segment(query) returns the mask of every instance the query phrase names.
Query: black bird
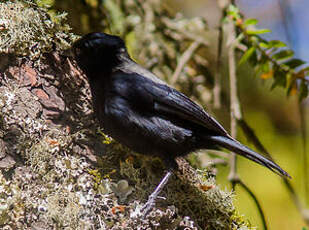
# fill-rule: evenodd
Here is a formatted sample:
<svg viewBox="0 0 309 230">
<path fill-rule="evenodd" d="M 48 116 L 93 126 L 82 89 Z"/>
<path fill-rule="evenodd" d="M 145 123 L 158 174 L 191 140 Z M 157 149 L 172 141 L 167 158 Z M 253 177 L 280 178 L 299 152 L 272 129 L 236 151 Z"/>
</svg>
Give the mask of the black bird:
<svg viewBox="0 0 309 230">
<path fill-rule="evenodd" d="M 183 94 L 168 85 L 153 74 L 136 63 L 129 57 L 123 40 L 117 36 L 101 33 L 89 33 L 73 44 L 73 53 L 78 64 L 89 80 L 93 99 L 94 109 L 101 126 L 107 134 L 138 153 L 160 157 L 165 163 L 169 170 L 144 207 L 146 214 L 154 204 L 156 197 L 168 180 L 176 166 L 175 157 L 182 156 L 196 150 L 223 147 L 260 164 L 281 175 L 290 177 L 288 173 L 281 169 L 277 164 L 253 151 L 232 138 L 220 124 L 199 106 Z"/>
</svg>

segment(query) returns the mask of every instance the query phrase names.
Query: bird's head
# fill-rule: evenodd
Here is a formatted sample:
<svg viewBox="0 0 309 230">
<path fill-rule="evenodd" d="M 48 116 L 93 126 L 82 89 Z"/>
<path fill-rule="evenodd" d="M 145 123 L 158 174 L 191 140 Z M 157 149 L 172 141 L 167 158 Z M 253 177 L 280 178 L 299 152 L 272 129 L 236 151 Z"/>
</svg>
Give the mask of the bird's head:
<svg viewBox="0 0 309 230">
<path fill-rule="evenodd" d="M 124 41 L 120 37 L 102 33 L 96 32 L 85 35 L 74 43 L 72 48 L 74 56 L 78 64 L 85 73 L 90 77 L 94 75 L 110 71 L 119 64 L 120 58 L 119 60 L 120 55 L 127 55 L 127 53 Z"/>
</svg>

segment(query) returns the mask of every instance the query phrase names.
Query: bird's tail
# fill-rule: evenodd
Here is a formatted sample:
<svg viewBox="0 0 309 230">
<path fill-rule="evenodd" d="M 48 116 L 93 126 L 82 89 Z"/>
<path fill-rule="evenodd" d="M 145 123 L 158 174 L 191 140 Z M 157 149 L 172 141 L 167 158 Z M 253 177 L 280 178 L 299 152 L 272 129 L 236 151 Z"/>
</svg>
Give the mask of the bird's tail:
<svg viewBox="0 0 309 230">
<path fill-rule="evenodd" d="M 218 146 L 223 147 L 234 152 L 251 160 L 255 162 L 268 168 L 274 172 L 280 175 L 282 175 L 291 178 L 289 174 L 282 169 L 282 168 L 272 161 L 255 152 L 242 144 L 235 140 L 230 137 L 218 136 L 208 136 L 207 135 L 206 140 L 211 142 Z"/>
</svg>

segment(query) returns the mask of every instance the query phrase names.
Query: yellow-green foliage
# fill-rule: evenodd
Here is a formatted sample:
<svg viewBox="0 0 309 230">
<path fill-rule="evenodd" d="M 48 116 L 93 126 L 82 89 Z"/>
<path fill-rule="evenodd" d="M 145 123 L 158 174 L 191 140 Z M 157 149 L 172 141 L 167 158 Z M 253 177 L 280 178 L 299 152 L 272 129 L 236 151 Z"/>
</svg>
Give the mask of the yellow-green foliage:
<svg viewBox="0 0 309 230">
<path fill-rule="evenodd" d="M 70 28 L 64 21 L 66 14 L 62 14 L 51 17 L 44 8 L 40 8 L 30 1 L 16 1 L 12 2 L 8 1 L 0 4 L 0 53 L 13 53 L 17 55 L 28 56 L 32 59 L 37 59 L 41 53 L 51 51 L 53 47 L 60 49 L 68 48 L 75 36 L 69 32 Z"/>
</svg>

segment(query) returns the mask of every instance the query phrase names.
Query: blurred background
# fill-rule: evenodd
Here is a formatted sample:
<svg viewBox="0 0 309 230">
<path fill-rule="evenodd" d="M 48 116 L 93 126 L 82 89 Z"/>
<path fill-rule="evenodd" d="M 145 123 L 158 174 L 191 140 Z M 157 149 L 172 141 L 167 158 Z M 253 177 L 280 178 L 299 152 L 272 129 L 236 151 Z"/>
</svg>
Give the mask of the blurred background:
<svg viewBox="0 0 309 230">
<path fill-rule="evenodd" d="M 270 82 L 257 82 L 254 85 L 254 77 L 249 79 L 245 76 L 240 76 L 240 96 L 244 105 L 245 115 L 258 136 L 262 142 L 280 164 L 291 173 L 293 179 L 291 181 L 304 203 L 306 203 L 305 185 L 302 154 L 303 150 L 301 135 L 301 125 L 307 125 L 300 123 L 300 115 L 298 105 L 297 97 L 287 97 L 283 89 L 277 88 L 272 91 L 268 90 Z M 262 28 L 269 28 L 272 32 L 264 35 L 264 38 L 284 41 L 295 53 L 295 56 L 308 62 L 309 60 L 309 45 L 308 41 L 309 25 L 309 20 L 307 10 L 309 6 L 309 2 L 305 0 L 262 0 L 258 1 L 239 0 L 235 2 L 246 18 L 256 18 L 259 22 L 258 26 Z M 277 176 L 267 172 L 260 167 L 257 169 L 245 160 L 240 159 L 239 171 L 241 176 L 246 182 L 248 186 L 254 190 L 263 208 L 268 223 L 269 229 L 301 229 L 305 224 L 285 188 Z M 257 223 L 259 227 L 260 221 L 253 203 L 244 192 L 239 189 L 237 192 L 238 196 L 236 200 L 240 211 L 246 215 L 254 225 Z M 252 97 L 252 88 L 257 88 L 254 86 L 258 86 L 256 97 Z M 307 120 L 306 110 L 308 106 L 304 105 L 304 116 Z M 308 99 L 303 102 L 307 105 Z M 222 177 L 222 183 L 224 183 L 224 177 Z"/>
<path fill-rule="evenodd" d="M 82 35 L 91 31 L 105 31 L 119 34 L 124 37 L 129 45 L 129 51 L 135 60 L 153 71 L 161 77 L 169 81 L 177 64 L 176 60 L 180 54 L 174 54 L 178 48 L 182 53 L 187 46 L 187 42 L 178 39 L 179 44 L 165 45 L 161 42 L 162 37 L 159 30 L 162 17 L 176 18 L 180 16 L 180 21 L 185 24 L 186 20 L 198 17 L 202 18 L 201 24 L 206 23 L 203 35 L 209 45 L 198 51 L 205 64 L 204 68 L 196 67 L 194 63 L 188 65 L 173 84 L 178 88 L 207 108 L 228 130 L 230 126 L 228 74 L 226 60 L 227 52 L 223 47 L 222 63 L 220 67 L 222 88 L 221 95 L 222 104 L 220 108 L 214 108 L 213 104 L 212 89 L 214 85 L 214 69 L 217 51 L 218 29 L 222 15 L 222 6 L 226 1 L 208 0 L 175 0 L 161 1 L 165 10 L 153 15 L 148 15 L 148 24 L 133 15 L 134 4 L 141 4 L 135 11 L 141 11 L 135 15 L 144 14 L 146 1 L 130 0 L 126 1 L 68 0 L 46 0 L 39 3 L 49 5 L 51 14 L 64 11 L 68 13 L 68 24 L 73 28 L 72 32 Z M 300 120 L 301 114 L 297 96 L 286 97 L 286 90 L 278 87 L 271 91 L 272 79 L 265 80 L 255 75 L 253 68 L 247 63 L 238 68 L 237 73 L 240 100 L 246 121 L 253 129 L 261 141 L 279 165 L 290 173 L 292 177 L 291 183 L 305 206 L 306 202 L 304 172 L 304 153 L 301 134 L 302 127 L 308 131 L 308 126 Z M 282 41 L 295 51 L 295 56 L 309 62 L 309 45 L 307 41 L 309 30 L 308 8 L 309 4 L 308 0 L 261 0 L 257 1 L 243 0 L 236 0 L 236 4 L 245 18 L 255 18 L 259 20 L 258 27 L 271 29 L 273 31 L 262 36 L 266 39 L 273 39 Z M 263 209 L 269 229 L 278 229 L 282 230 L 301 229 L 306 226 L 299 211 L 298 211 L 280 177 L 262 167 L 255 164 L 245 159 L 239 159 L 238 170 L 240 177 L 244 182 L 256 195 Z M 235 202 L 238 212 L 248 219 L 252 225 L 262 229 L 261 219 L 254 203 L 247 193 L 237 186 L 236 191 Z M 227 178 L 229 171 L 228 166 L 217 166 L 217 177 L 218 183 L 221 188 L 231 189 L 231 185 Z M 238 139 L 253 148 L 239 128 Z M 149 42 L 138 45 L 138 40 L 144 37 L 149 37 Z M 303 115 L 307 120 L 306 109 L 306 98 L 303 103 Z M 148 53 L 144 54 L 144 49 L 151 49 Z M 183 26 L 184 31 L 188 27 Z M 205 161 L 199 164 L 204 165 Z M 130 23 L 126 24 L 129 19 Z"/>
</svg>

